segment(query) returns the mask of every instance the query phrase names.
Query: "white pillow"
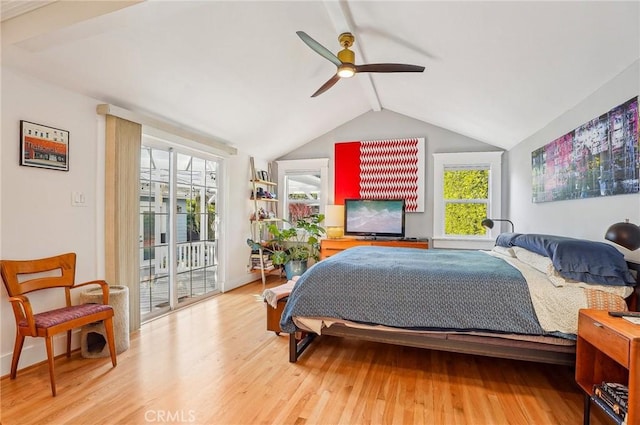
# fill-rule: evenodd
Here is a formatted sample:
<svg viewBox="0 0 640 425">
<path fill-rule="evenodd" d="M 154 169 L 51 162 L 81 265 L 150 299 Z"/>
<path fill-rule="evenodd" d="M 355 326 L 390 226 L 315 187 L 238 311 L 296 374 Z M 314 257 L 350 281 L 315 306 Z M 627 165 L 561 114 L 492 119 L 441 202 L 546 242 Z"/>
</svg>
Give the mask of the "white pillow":
<svg viewBox="0 0 640 425">
<path fill-rule="evenodd" d="M 513 247 L 514 252 L 517 259 L 526 264 L 545 274 L 550 282 L 556 287 L 561 287 L 566 286 L 567 283 L 571 282 L 575 282 L 570 279 L 566 279 L 559 274 L 553 265 L 552 260 L 548 257 L 533 252 L 521 247 Z"/>
<path fill-rule="evenodd" d="M 516 258 L 516 257 L 515 253 L 511 247 L 505 247 L 496 245 L 491 250 L 499 254 L 514 258 Z"/>
<path fill-rule="evenodd" d="M 520 247 L 512 247 L 517 259 L 530 266 L 547 275 L 552 275 L 555 270 L 552 262 L 550 258 L 541 255 Z"/>
</svg>

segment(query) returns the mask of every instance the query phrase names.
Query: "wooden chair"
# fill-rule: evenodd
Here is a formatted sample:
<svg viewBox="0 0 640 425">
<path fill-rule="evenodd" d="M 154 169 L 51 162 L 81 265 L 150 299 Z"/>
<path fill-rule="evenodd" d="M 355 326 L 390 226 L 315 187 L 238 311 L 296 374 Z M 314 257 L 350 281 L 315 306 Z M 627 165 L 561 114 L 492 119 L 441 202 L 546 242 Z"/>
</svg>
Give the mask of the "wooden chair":
<svg viewBox="0 0 640 425">
<path fill-rule="evenodd" d="M 16 378 L 18 364 L 25 336 L 45 338 L 52 394 L 57 395 L 54 376 L 54 360 L 53 335 L 67 331 L 67 358 L 71 353 L 71 330 L 95 322 L 104 321 L 112 363 L 115 368 L 117 363 L 113 327 L 114 309 L 108 305 L 109 297 L 109 287 L 105 281 L 99 280 L 75 284 L 76 253 L 68 253 L 52 257 L 33 260 L 0 260 L 0 272 L 12 305 L 17 327 L 10 376 L 12 380 Z M 50 288 L 65 288 L 66 307 L 34 314 L 30 300 L 23 294 Z M 102 287 L 103 304 L 93 304 L 71 305 L 71 289 L 98 283 Z"/>
</svg>

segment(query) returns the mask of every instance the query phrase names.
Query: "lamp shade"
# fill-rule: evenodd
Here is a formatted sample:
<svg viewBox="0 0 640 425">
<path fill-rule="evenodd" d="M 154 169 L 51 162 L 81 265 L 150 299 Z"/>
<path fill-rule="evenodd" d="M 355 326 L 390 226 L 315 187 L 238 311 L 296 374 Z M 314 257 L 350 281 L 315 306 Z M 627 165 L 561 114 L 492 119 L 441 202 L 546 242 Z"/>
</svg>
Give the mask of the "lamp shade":
<svg viewBox="0 0 640 425">
<path fill-rule="evenodd" d="M 616 223 L 610 226 L 605 235 L 605 239 L 631 250 L 635 250 L 640 248 L 640 227 L 632 223 L 631 224 L 628 219 L 623 222 Z"/>
<path fill-rule="evenodd" d="M 330 238 L 341 238 L 344 234 L 344 205 L 327 205 L 325 209 L 325 218 L 324 222 L 326 227 L 327 235 Z"/>
<path fill-rule="evenodd" d="M 498 221 L 507 222 L 511 225 L 511 232 L 514 232 L 514 226 L 513 222 L 507 219 L 494 219 L 486 218 L 481 221 L 481 225 L 486 228 L 491 229 L 494 227 L 494 221 Z"/>
<path fill-rule="evenodd" d="M 325 226 L 337 226 L 344 227 L 344 205 L 327 205 L 325 212 Z"/>
<path fill-rule="evenodd" d="M 491 229 L 494 227 L 494 223 L 493 220 L 486 218 L 483 221 L 482 219 L 481 225 L 486 228 Z"/>
</svg>

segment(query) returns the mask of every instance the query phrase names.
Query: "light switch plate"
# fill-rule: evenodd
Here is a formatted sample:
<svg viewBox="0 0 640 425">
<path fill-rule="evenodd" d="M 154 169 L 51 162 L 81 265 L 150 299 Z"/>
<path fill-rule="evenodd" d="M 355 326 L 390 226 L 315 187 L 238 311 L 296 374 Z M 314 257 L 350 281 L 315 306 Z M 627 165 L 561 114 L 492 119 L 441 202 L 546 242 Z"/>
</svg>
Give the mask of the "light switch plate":
<svg viewBox="0 0 640 425">
<path fill-rule="evenodd" d="M 72 194 L 71 205 L 77 207 L 86 207 L 86 198 L 83 192 L 77 191 L 73 191 Z"/>
</svg>

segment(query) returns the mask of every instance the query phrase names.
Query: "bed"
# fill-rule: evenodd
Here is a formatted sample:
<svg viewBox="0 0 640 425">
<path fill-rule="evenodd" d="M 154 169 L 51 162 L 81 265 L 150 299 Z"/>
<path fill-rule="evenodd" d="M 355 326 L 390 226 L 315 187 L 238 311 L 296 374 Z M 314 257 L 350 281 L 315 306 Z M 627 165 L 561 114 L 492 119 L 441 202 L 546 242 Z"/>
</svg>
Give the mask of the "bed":
<svg viewBox="0 0 640 425">
<path fill-rule="evenodd" d="M 318 335 L 329 335 L 432 349 L 556 364 L 574 365 L 578 309 L 583 308 L 614 310 L 637 309 L 637 280 L 621 253 L 608 244 L 549 235 L 507 233 L 500 235 L 492 251 L 444 250 L 424 250 L 368 246 L 350 248 L 316 264 L 298 279 L 290 294 L 280 322 L 281 329 L 290 335 L 289 360 L 294 363 Z"/>
</svg>

